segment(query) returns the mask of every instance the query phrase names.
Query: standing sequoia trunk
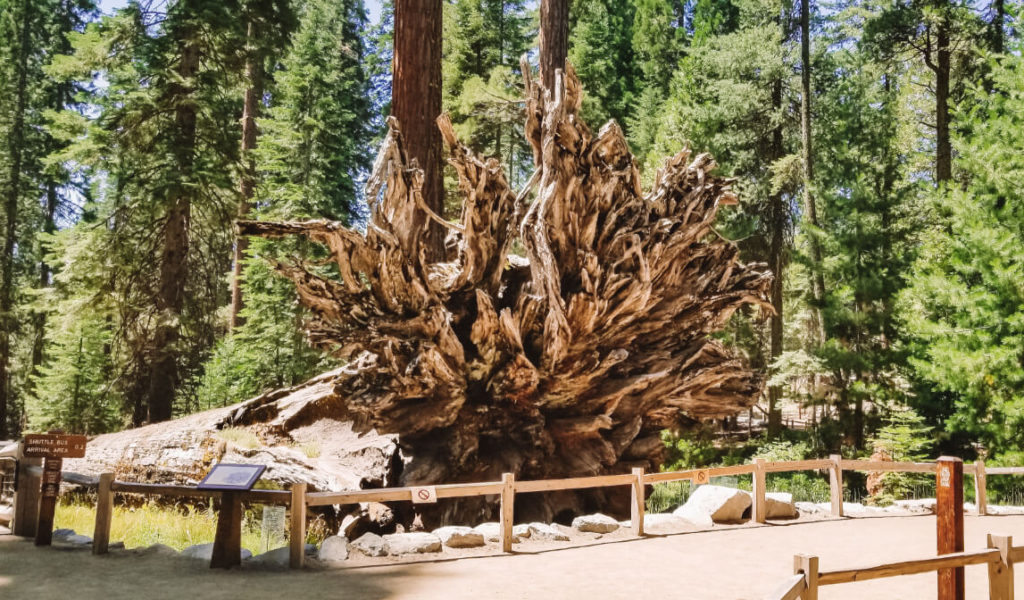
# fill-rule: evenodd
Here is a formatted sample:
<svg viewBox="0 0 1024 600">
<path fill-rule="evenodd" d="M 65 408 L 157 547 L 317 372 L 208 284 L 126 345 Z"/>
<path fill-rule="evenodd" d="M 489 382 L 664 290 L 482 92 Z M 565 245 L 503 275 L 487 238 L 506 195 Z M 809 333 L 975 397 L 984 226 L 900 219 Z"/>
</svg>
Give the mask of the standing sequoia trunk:
<svg viewBox="0 0 1024 600">
<path fill-rule="evenodd" d="M 442 0 L 394 0 L 394 45 L 391 114 L 402 124 L 408 140 L 405 148 L 410 160 L 415 160 L 422 171 L 424 179 L 421 188 L 422 197 L 430 211 L 438 215 L 444 215 L 442 142 L 434 121 L 442 112 L 441 67 L 442 39 Z M 439 223 L 432 223 L 425 213 L 421 211 L 412 217 L 418 220 L 410 226 L 419 229 L 428 224 L 423 246 L 429 258 L 444 259 L 444 230 Z"/>
<path fill-rule="evenodd" d="M 540 7 L 540 44 L 539 59 L 540 75 L 543 85 L 548 89 L 554 88 L 556 70 L 564 69 L 567 57 L 568 45 L 569 0 L 541 0 Z"/>
<path fill-rule="evenodd" d="M 199 51 L 190 33 L 183 31 L 179 69 L 180 83 L 173 84 L 171 92 L 178 100 L 175 118 L 175 162 L 179 169 L 179 181 L 169 192 L 167 212 L 163 228 L 163 248 L 161 254 L 159 285 L 155 302 L 158 323 L 154 337 L 148 400 L 149 422 L 163 421 L 171 418 L 177 380 L 178 343 L 180 338 L 179 323 L 182 313 L 188 261 L 188 239 L 191 209 L 190 186 L 186 185 L 192 176 L 196 130 L 196 108 L 190 97 L 199 59 Z"/>
<path fill-rule="evenodd" d="M 419 194 L 425 175 L 412 165 L 396 120 L 392 119 L 366 195 L 372 199 L 386 186 L 381 202 L 373 204 L 365 234 L 325 221 L 293 223 L 239 222 L 240 233 L 270 237 L 298 234 L 329 246 L 341 281 L 322 279 L 299 264 L 274 265 L 297 285 L 300 301 L 312 311 L 306 327 L 312 342 L 350 361 L 336 376 L 333 395 L 300 404 L 269 399 L 247 403 L 233 414 L 234 426 L 255 425 L 262 431 L 284 433 L 328 416 L 354 420 L 361 428 L 399 434 L 405 463 L 398 480 L 402 484 L 497 480 L 504 471 L 526 479 L 622 473 L 637 465 L 655 470 L 663 460 L 662 429 L 730 415 L 751 405 L 763 390 L 763 380 L 712 336 L 744 304 L 769 308 L 770 273 L 761 265 L 740 265 L 737 248 L 711 229 L 720 204 L 735 202 L 727 181 L 712 174 L 715 164 L 707 153 L 692 157 L 688 149 L 667 160 L 646 195 L 621 128 L 611 121 L 595 136 L 579 118 L 581 90 L 571 67 L 546 100 L 526 67 L 527 135 L 535 157 L 537 197 L 529 207 L 510 189 L 497 159 L 480 159 L 457 140 L 447 116 L 438 120 L 464 200 L 460 223 L 449 225 L 458 249 L 451 263 L 426 260 L 422 231 L 412 226 L 427 217 Z M 515 509 L 525 519 L 550 518 L 564 509 L 596 509 L 588 502 L 604 492 L 525 495 Z M 441 504 L 422 515 L 425 523 L 487 517 L 492 507 L 477 498 Z M 527 256 L 509 254 L 517 237 Z"/>
</svg>

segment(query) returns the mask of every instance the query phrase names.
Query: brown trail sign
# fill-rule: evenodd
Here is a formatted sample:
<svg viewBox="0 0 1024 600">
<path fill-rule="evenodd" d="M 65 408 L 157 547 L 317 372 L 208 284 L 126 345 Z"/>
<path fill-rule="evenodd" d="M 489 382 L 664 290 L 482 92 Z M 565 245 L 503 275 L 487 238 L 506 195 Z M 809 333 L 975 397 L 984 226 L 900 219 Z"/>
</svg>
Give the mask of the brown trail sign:
<svg viewBox="0 0 1024 600">
<path fill-rule="evenodd" d="M 51 545 L 55 508 L 60 487 L 63 458 L 81 458 L 85 456 L 86 436 L 78 435 L 67 435 L 55 432 L 45 434 L 29 434 L 25 436 L 23 456 L 27 458 L 44 458 L 41 495 L 35 539 L 35 546 Z"/>
<path fill-rule="evenodd" d="M 84 458 L 87 439 L 85 435 L 68 435 L 56 433 L 47 434 L 27 434 L 24 438 L 24 456 L 30 458 L 62 459 L 67 458 Z"/>
</svg>

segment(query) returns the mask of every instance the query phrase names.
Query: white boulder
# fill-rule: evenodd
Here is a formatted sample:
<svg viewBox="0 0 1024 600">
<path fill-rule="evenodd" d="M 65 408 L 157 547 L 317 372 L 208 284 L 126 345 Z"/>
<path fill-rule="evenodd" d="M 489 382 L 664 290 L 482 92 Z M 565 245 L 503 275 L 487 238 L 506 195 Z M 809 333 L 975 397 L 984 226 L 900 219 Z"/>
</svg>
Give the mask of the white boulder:
<svg viewBox="0 0 1024 600">
<path fill-rule="evenodd" d="M 620 527 L 618 521 L 606 515 L 597 512 L 596 514 L 581 516 L 575 518 L 572 523 L 572 527 L 577 530 L 583 532 L 591 532 L 603 534 L 612 532 L 616 530 Z"/>
<path fill-rule="evenodd" d="M 569 541 L 569 537 L 554 526 L 543 523 L 535 522 L 527 525 L 528 537 L 532 540 Z"/>
<path fill-rule="evenodd" d="M 733 488 L 711 485 L 702 485 L 696 489 L 684 505 L 675 510 L 673 514 L 701 527 L 709 527 L 716 523 L 734 523 L 743 521 L 745 512 L 750 508 L 752 501 L 751 495 L 744 491 Z"/>
<path fill-rule="evenodd" d="M 464 548 L 479 547 L 485 545 L 484 535 L 472 528 L 460 526 L 447 526 L 436 529 L 432 533 L 439 538 L 444 546 L 455 548 Z"/>
<path fill-rule="evenodd" d="M 388 543 L 380 536 L 371 532 L 367 532 L 351 543 L 351 548 L 367 556 L 374 557 L 384 556 L 388 554 Z"/>
<path fill-rule="evenodd" d="M 262 565 L 283 568 L 290 566 L 290 548 L 286 546 L 274 549 L 258 555 L 253 556 L 246 562 Z"/>
<path fill-rule="evenodd" d="M 779 492 L 770 492 L 765 494 L 766 504 L 766 518 L 771 519 L 788 519 L 797 518 L 799 514 L 793 501 L 791 493 Z"/>
<path fill-rule="evenodd" d="M 384 538 L 388 548 L 388 552 L 393 555 L 397 555 L 440 552 L 442 548 L 441 540 L 436 536 L 430 533 L 422 532 L 413 532 L 409 533 L 400 533 L 385 535 Z"/>
<path fill-rule="evenodd" d="M 495 522 L 485 522 L 474 527 L 473 530 L 483 536 L 486 541 L 491 542 L 500 542 L 501 528 L 499 523 Z M 513 526 L 513 530 L 512 543 L 519 543 L 521 538 L 529 535 L 528 530 L 525 530 L 525 525 Z"/>
<path fill-rule="evenodd" d="M 345 561 L 348 557 L 348 540 L 344 536 L 329 536 L 324 540 L 320 547 L 317 557 L 321 562 L 338 562 Z"/>
<path fill-rule="evenodd" d="M 182 550 L 181 555 L 190 558 L 208 561 L 212 559 L 213 543 L 202 544 L 190 546 Z M 253 556 L 249 550 L 242 548 L 240 552 L 240 558 L 244 560 Z"/>
</svg>

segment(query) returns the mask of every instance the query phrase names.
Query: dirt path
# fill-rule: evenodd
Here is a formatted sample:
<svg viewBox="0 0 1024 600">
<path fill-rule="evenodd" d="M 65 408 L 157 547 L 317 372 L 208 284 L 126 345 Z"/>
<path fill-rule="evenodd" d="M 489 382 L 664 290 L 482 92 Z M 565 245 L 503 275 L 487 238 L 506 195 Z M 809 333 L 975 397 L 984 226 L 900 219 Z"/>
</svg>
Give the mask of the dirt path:
<svg viewBox="0 0 1024 600">
<path fill-rule="evenodd" d="M 852 519 L 783 525 L 753 526 L 634 540 L 617 541 L 584 547 L 523 554 L 333 570 L 211 572 L 204 563 L 173 557 L 139 556 L 124 552 L 94 558 L 85 550 L 37 549 L 29 542 L 10 536 L 0 536 L 0 599 L 201 599 L 271 599 L 342 598 L 346 600 L 407 599 L 572 598 L 759 599 L 792 571 L 792 555 L 802 552 L 820 555 L 823 570 L 924 555 L 934 553 L 935 517 L 893 517 Z M 928 574 L 827 587 L 820 596 L 824 600 L 935 598 L 935 575 Z M 1024 542 L 1024 516 L 966 517 L 966 548 L 983 548 L 986 533 L 1006 533 Z M 987 598 L 987 572 L 983 566 L 967 567 L 967 598 Z M 1017 589 L 1024 589 L 1024 569 L 1017 569 Z"/>
</svg>

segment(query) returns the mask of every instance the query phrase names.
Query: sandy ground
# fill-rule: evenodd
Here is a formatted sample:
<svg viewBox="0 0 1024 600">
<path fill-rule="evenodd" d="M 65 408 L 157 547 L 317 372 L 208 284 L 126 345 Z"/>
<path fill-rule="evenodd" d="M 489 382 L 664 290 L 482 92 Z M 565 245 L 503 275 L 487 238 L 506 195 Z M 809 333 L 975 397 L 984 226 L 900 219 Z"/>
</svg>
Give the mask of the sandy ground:
<svg viewBox="0 0 1024 600">
<path fill-rule="evenodd" d="M 210 599 L 343 598 L 347 600 L 395 599 L 588 598 L 760 599 L 792 571 L 793 555 L 800 552 L 820 555 L 821 569 L 842 568 L 934 554 L 935 518 L 930 516 L 863 518 L 761 526 L 752 525 L 642 539 L 599 539 L 584 547 L 528 550 L 526 544 L 516 554 L 338 569 L 307 569 L 300 572 L 255 570 L 211 571 L 204 563 L 176 557 L 136 554 L 126 550 L 101 557 L 92 557 L 86 549 L 35 548 L 30 541 L 0 534 L 0 599 Z M 910 599 L 935 597 L 935 575 L 927 574 L 825 587 L 821 599 Z M 1024 542 L 1024 516 L 965 517 L 967 549 L 984 547 L 986 532 L 1009 534 Z M 967 598 L 987 598 L 987 573 L 984 566 L 967 567 Z M 1017 569 L 1017 589 L 1024 589 L 1024 569 Z"/>
</svg>

